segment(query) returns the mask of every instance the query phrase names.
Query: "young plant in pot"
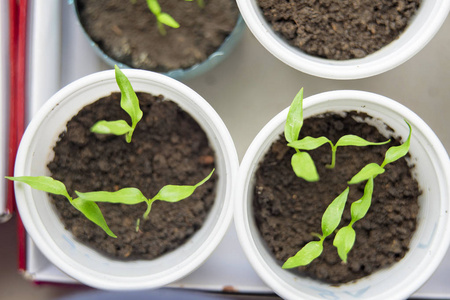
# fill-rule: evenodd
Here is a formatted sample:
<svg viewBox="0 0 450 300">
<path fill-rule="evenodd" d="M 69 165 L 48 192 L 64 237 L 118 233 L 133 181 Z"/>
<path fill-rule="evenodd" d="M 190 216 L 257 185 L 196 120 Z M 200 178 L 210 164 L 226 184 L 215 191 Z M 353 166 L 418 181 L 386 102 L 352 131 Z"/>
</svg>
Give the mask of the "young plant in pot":
<svg viewBox="0 0 450 300">
<path fill-rule="evenodd" d="M 272 0 L 237 0 L 242 15 L 250 29 L 259 41 L 275 56 L 295 69 L 317 76 L 334 79 L 354 79 L 372 76 L 389 70 L 408 60 L 423 48 L 437 32 L 444 21 L 450 9 L 450 2 L 443 0 L 405 0 L 349 1 L 329 0 L 309 1 L 299 0 L 287 2 Z"/>
<path fill-rule="evenodd" d="M 441 143 L 428 127 L 416 115 L 400 104 L 379 95 L 356 91 L 334 91 L 310 97 L 301 105 L 302 93 L 298 94 L 292 105 L 269 122 L 253 141 L 242 161 L 236 199 L 235 221 L 239 239 L 249 260 L 262 279 L 282 297 L 290 299 L 320 299 L 324 297 L 343 299 L 355 297 L 366 299 L 382 298 L 401 299 L 411 294 L 425 282 L 445 255 L 449 242 L 445 232 L 449 228 L 448 205 L 449 186 L 448 157 Z"/>
<path fill-rule="evenodd" d="M 222 61 L 232 50 L 242 35 L 243 29 L 243 22 L 241 18 L 235 1 L 223 0 L 194 1 L 152 0 L 113 1 L 109 0 L 102 1 L 76 0 L 73 4 L 79 23 L 96 50 L 105 61 L 111 65 L 117 64 L 122 67 L 144 69 L 163 73 L 177 79 L 187 79 L 206 72 Z"/>
<path fill-rule="evenodd" d="M 142 70 L 127 70 L 124 75 L 117 67 L 115 72 L 105 71 L 81 79 L 64 88 L 48 101 L 29 126 L 20 147 L 14 176 L 18 207 L 26 229 L 44 255 L 59 268 L 82 283 L 102 289 L 128 290 L 158 287 L 175 281 L 197 268 L 213 251 L 225 233 L 231 218 L 230 198 L 233 176 L 237 168 L 237 159 L 231 138 L 223 123 L 204 99 L 181 83 L 162 75 Z M 116 92 L 115 73 L 121 93 Z M 135 94 L 127 76 L 139 92 Z M 61 196 L 50 196 L 42 191 Z"/>
</svg>

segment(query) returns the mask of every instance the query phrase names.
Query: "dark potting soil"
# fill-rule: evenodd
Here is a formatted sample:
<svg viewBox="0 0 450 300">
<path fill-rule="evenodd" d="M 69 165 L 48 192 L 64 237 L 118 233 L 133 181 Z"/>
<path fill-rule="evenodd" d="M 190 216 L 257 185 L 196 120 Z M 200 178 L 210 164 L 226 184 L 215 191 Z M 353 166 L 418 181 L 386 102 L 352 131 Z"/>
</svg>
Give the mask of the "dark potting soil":
<svg viewBox="0 0 450 300">
<path fill-rule="evenodd" d="M 318 182 L 308 183 L 294 174 L 290 162 L 295 150 L 287 146 L 283 135 L 272 145 L 256 172 L 253 207 L 257 226 L 270 251 L 281 264 L 296 253 L 308 242 L 316 239 L 311 233 L 321 233 L 321 218 L 328 205 L 348 186 L 347 182 L 365 165 L 372 162 L 381 164 L 388 147 L 400 144 L 396 139 L 384 146 L 352 147 L 338 147 L 336 157 L 336 167 L 328 170 L 325 165 L 331 163 L 331 151 L 328 144 L 309 152 L 315 162 L 320 178 Z M 332 242 L 334 238 L 334 233 L 325 240 L 323 254 L 308 266 L 296 269 L 303 276 L 307 276 L 334 284 L 349 282 L 368 275 L 401 260 L 409 248 L 410 240 L 416 228 L 416 218 L 419 210 L 418 199 L 420 193 L 417 181 L 411 177 L 411 170 L 404 158 L 386 166 L 386 173 L 375 177 L 372 205 L 366 216 L 355 224 L 356 242 L 349 254 L 347 264 L 342 263 Z M 326 136 L 334 143 L 343 135 L 354 134 L 374 142 L 381 142 L 386 140 L 375 127 L 355 121 L 354 116 L 369 117 L 355 112 L 349 112 L 345 117 L 334 114 L 328 114 L 324 117 L 313 117 L 306 119 L 300 134 L 300 138 L 308 135 L 313 137 Z M 365 183 L 350 186 L 350 193 L 339 229 L 350 222 L 350 204 L 362 197 Z"/>
<path fill-rule="evenodd" d="M 74 191 L 86 192 L 93 191 L 114 191 L 127 187 L 138 187 L 147 198 L 153 197 L 166 184 L 185 185 L 193 185 L 207 176 L 215 166 L 215 155 L 208 143 L 207 136 L 194 119 L 172 101 L 163 100 L 163 96 L 155 97 L 146 93 L 137 93 L 143 114 L 142 120 L 138 123 L 130 144 L 126 143 L 124 136 L 100 135 L 90 133 L 89 128 L 98 120 L 126 120 L 131 124 L 129 117 L 120 107 L 120 93 L 114 93 L 84 108 L 67 123 L 67 130 L 61 134 L 59 140 L 54 148 L 55 157 L 48 165 L 53 177 L 65 183 L 71 196 L 76 197 Z M 144 203 L 133 205 L 98 203 L 111 230 L 117 235 L 117 239 L 110 237 L 99 227 L 87 219 L 79 212 L 63 197 L 53 196 L 53 202 L 65 226 L 77 239 L 104 254 L 120 259 L 153 259 L 182 245 L 201 227 L 214 201 L 217 176 L 214 174 L 209 180 L 197 189 L 191 197 L 176 203 L 155 201 L 147 221 L 141 218 L 147 207 Z M 140 231 L 136 233 L 136 221 L 141 217 Z"/>
<path fill-rule="evenodd" d="M 204 0 L 205 5 L 202 9 L 195 1 L 171 0 L 159 0 L 162 11 L 169 14 L 181 25 L 176 30 L 165 25 L 166 35 L 161 35 L 158 30 L 155 16 L 150 11 L 145 0 L 78 0 L 80 20 L 87 33 L 99 46 L 110 57 L 131 67 L 162 72 L 181 68 L 185 69 L 203 61 L 219 47 L 235 27 L 239 13 L 235 0 Z"/>
<path fill-rule="evenodd" d="M 310 55 L 337 60 L 344 60 L 363 57 L 376 51 L 396 39 L 404 30 L 420 5 L 422 0 L 294 0 L 258 0 L 264 16 L 274 30 L 283 36 L 287 41 Z"/>
</svg>

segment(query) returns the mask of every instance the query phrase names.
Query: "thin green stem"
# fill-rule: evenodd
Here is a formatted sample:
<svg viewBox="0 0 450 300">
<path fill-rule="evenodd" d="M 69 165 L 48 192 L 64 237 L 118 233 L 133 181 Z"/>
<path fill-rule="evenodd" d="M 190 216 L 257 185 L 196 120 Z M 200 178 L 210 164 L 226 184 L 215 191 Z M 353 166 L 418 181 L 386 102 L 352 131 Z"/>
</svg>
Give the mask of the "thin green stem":
<svg viewBox="0 0 450 300">
<path fill-rule="evenodd" d="M 332 156 L 331 164 L 325 166 L 328 167 L 326 168 L 333 169 L 335 166 L 336 162 L 336 158 L 337 146 L 333 145 L 330 141 Z"/>
<path fill-rule="evenodd" d="M 164 27 L 164 23 L 163 25 L 160 21 L 157 21 L 157 23 L 158 29 L 161 35 L 164 36 L 166 35 L 166 31 Z"/>
<path fill-rule="evenodd" d="M 146 201 L 147 205 L 147 208 L 144 214 L 143 215 L 144 220 L 148 219 L 148 216 L 151 210 L 152 204 L 155 200 L 151 199 L 149 199 L 147 203 Z"/>
<path fill-rule="evenodd" d="M 140 218 L 138 218 L 136 222 L 136 229 L 135 227 L 136 232 L 139 232 L 140 222 Z"/>
<path fill-rule="evenodd" d="M 323 236 L 321 234 L 313 232 L 313 233 L 310 234 L 314 237 L 320 238 L 318 239 L 322 240 L 323 238 Z"/>
</svg>

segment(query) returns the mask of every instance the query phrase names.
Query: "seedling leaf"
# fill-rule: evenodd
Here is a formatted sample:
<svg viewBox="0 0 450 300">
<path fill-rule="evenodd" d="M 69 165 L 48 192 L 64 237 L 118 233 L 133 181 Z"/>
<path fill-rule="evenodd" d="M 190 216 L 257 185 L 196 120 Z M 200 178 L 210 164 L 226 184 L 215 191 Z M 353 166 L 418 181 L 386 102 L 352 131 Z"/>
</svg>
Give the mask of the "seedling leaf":
<svg viewBox="0 0 450 300">
<path fill-rule="evenodd" d="M 409 128 L 409 134 L 407 139 L 404 143 L 399 146 L 394 146 L 388 149 L 385 155 L 385 158 L 381 166 L 383 167 L 388 164 L 393 162 L 404 156 L 408 153 L 410 145 L 410 142 L 412 130 L 411 126 L 405 119 L 405 121 Z"/>
<path fill-rule="evenodd" d="M 295 255 L 291 257 L 283 264 L 282 269 L 288 269 L 307 265 L 315 259 L 320 256 L 323 250 L 323 241 L 321 240 L 319 241 L 312 241 L 308 243 L 299 251 Z"/>
<path fill-rule="evenodd" d="M 347 261 L 347 256 L 349 252 L 352 248 L 354 244 L 356 238 L 356 234 L 354 230 L 351 226 L 345 226 L 338 231 L 333 242 L 333 245 L 337 248 L 338 254 L 342 261 L 346 263 Z"/>
<path fill-rule="evenodd" d="M 128 113 L 131 119 L 132 123 L 131 128 L 132 126 L 132 131 L 127 134 L 127 142 L 131 141 L 132 132 L 136 126 L 137 123 L 142 119 L 143 113 L 139 106 L 139 101 L 136 94 L 133 89 L 132 85 L 128 79 L 120 69 L 115 64 L 115 72 L 116 80 L 121 92 L 121 105 L 122 109 Z"/>
<path fill-rule="evenodd" d="M 121 203 L 123 204 L 132 205 L 137 204 L 143 202 L 147 202 L 147 199 L 138 188 L 124 188 L 114 192 L 100 191 L 83 193 L 76 191 L 77 196 L 85 201 L 96 202 Z"/>
<path fill-rule="evenodd" d="M 298 140 L 299 133 L 303 124 L 303 87 L 297 94 L 294 99 L 290 106 L 286 122 L 284 131 L 285 137 L 288 143 Z"/>
<path fill-rule="evenodd" d="M 340 138 L 336 144 L 336 147 L 341 146 L 361 146 L 378 145 L 382 145 L 387 143 L 391 141 L 389 140 L 382 142 L 371 142 L 364 139 L 358 136 L 354 135 L 345 135 Z"/>
<path fill-rule="evenodd" d="M 339 196 L 337 196 L 327 208 L 322 217 L 322 230 L 324 238 L 330 235 L 336 229 L 339 224 L 341 220 L 342 215 L 348 196 L 349 190 L 348 186 Z"/>
<path fill-rule="evenodd" d="M 180 26 L 178 22 L 171 16 L 168 14 L 163 12 L 157 16 L 158 21 L 161 22 L 161 23 L 173 28 L 179 28 Z"/>
<path fill-rule="evenodd" d="M 352 224 L 361 219 L 366 215 L 370 207 L 372 198 L 374 184 L 374 180 L 371 176 L 366 183 L 363 196 L 358 200 L 352 203 L 351 208 L 351 210 Z"/>
<path fill-rule="evenodd" d="M 187 185 L 167 185 L 162 188 L 155 197 L 152 198 L 153 201 L 158 200 L 169 202 L 177 202 L 186 198 L 192 195 L 196 188 L 204 183 L 213 175 L 214 168 L 211 173 L 201 181 L 195 185 L 191 186 Z"/>
<path fill-rule="evenodd" d="M 384 168 L 375 163 L 371 163 L 365 166 L 355 175 L 352 178 L 348 183 L 349 184 L 355 184 L 360 182 L 365 181 L 372 177 L 376 177 L 376 176 L 385 172 Z"/>
<path fill-rule="evenodd" d="M 161 12 L 161 8 L 157 0 L 147 0 L 147 4 L 151 12 L 156 16 L 158 16 Z"/>
<path fill-rule="evenodd" d="M 14 181 L 22 182 L 28 184 L 31 188 L 49 193 L 65 196 L 70 202 L 72 199 L 68 193 L 64 183 L 61 182 L 50 177 L 44 176 L 31 176 L 9 177 L 8 176 L 4 178 Z"/>
<path fill-rule="evenodd" d="M 96 123 L 91 127 L 90 131 L 93 132 L 101 134 L 107 134 L 122 135 L 127 133 L 133 129 L 128 125 L 127 121 L 121 120 L 113 121 L 109 121 L 101 120 Z"/>
<path fill-rule="evenodd" d="M 318 148 L 324 144 L 327 143 L 331 143 L 329 139 L 325 137 L 320 137 L 316 138 L 307 136 L 308 137 L 288 143 L 288 147 L 289 146 L 296 149 L 303 150 L 313 150 Z"/>
<path fill-rule="evenodd" d="M 319 180 L 319 176 L 313 161 L 309 153 L 305 152 L 297 152 L 292 156 L 291 160 L 291 164 L 294 171 L 297 177 L 303 178 L 305 180 L 310 182 L 314 182 Z"/>
<path fill-rule="evenodd" d="M 106 222 L 104 218 L 100 209 L 96 203 L 88 201 L 86 201 L 80 198 L 76 198 L 71 202 L 74 207 L 81 212 L 91 221 L 100 227 L 110 236 L 114 238 L 118 237 L 111 231 Z"/>
</svg>

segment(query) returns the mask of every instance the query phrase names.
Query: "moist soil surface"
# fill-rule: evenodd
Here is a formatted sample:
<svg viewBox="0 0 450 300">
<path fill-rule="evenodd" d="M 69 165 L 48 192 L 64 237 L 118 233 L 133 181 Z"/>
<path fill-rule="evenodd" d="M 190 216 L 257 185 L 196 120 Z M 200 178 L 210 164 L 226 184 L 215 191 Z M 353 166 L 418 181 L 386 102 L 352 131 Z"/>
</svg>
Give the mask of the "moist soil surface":
<svg viewBox="0 0 450 300">
<path fill-rule="evenodd" d="M 290 163 L 291 158 L 295 151 L 287 145 L 283 135 L 278 140 L 272 144 L 270 149 L 260 164 L 256 173 L 253 206 L 255 218 L 259 230 L 269 249 L 281 266 L 290 257 L 295 255 L 307 242 L 318 239 L 313 237 L 311 233 L 321 233 L 321 218 L 328 205 L 348 186 L 347 182 L 365 165 L 372 162 L 381 164 L 388 147 L 400 144 L 395 138 L 387 145 L 362 147 L 338 147 L 336 157 L 336 167 L 330 170 L 324 166 L 331 162 L 331 150 L 328 144 L 309 152 L 315 162 L 320 178 L 319 182 L 309 183 L 295 176 Z M 334 238 L 334 233 L 325 240 L 323 254 L 308 266 L 299 268 L 293 271 L 332 284 L 349 282 L 368 275 L 401 260 L 409 248 L 410 240 L 416 228 L 416 218 L 419 210 L 418 199 L 420 193 L 417 181 L 411 177 L 411 170 L 404 158 L 385 166 L 386 172 L 375 178 L 372 204 L 367 215 L 353 226 L 356 232 L 356 242 L 349 254 L 347 264 L 342 263 L 332 242 Z M 300 138 L 307 136 L 317 137 L 326 135 L 334 144 L 342 135 L 353 134 L 374 142 L 381 142 L 386 140 L 375 127 L 355 121 L 354 116 L 365 118 L 369 116 L 350 111 L 345 117 L 334 114 L 327 114 L 323 117 L 313 117 L 306 119 L 300 134 Z M 339 229 L 350 222 L 350 204 L 362 197 L 365 183 L 350 186 L 350 193 Z"/>
<path fill-rule="evenodd" d="M 210 148 L 206 134 L 195 121 L 174 102 L 145 93 L 137 93 L 143 115 L 134 132 L 131 143 L 126 143 L 124 136 L 100 135 L 90 133 L 89 128 L 99 120 L 126 120 L 131 125 L 129 117 L 120 107 L 120 93 L 114 93 L 84 108 L 67 123 L 67 130 L 61 134 L 54 150 L 55 157 L 48 165 L 53 178 L 63 181 L 72 197 L 76 197 L 74 191 L 86 192 L 93 191 L 114 191 L 127 187 L 136 187 L 148 198 L 153 197 L 166 184 L 185 185 L 193 185 L 205 178 L 214 168 L 214 151 Z M 70 204 L 64 197 L 52 196 L 54 204 L 65 226 L 77 239 L 104 254 L 119 259 L 153 259 L 182 245 L 201 227 L 214 201 L 217 176 L 214 174 L 209 180 L 197 189 L 191 197 L 176 203 L 155 201 L 147 221 L 141 218 L 147 207 L 144 203 L 133 205 L 98 203 L 111 230 L 118 236 L 116 239 L 108 236 L 102 229 L 87 219 Z M 136 220 L 141 217 L 140 231 L 136 232 Z"/>
<path fill-rule="evenodd" d="M 161 35 L 158 29 L 155 16 L 151 13 L 145 0 L 78 0 L 77 4 L 81 23 L 87 33 L 108 56 L 133 68 L 144 69 L 162 72 L 177 69 L 185 69 L 203 61 L 218 48 L 235 27 L 239 14 L 237 6 L 234 0 L 205 0 L 203 9 L 195 1 L 171 0 L 159 0 L 162 11 L 169 14 L 181 25 L 176 30 L 165 25 L 166 35 Z"/>
<path fill-rule="evenodd" d="M 258 0 L 264 16 L 274 30 L 280 34 L 291 44 L 311 55 L 336 60 L 346 60 L 356 58 L 361 58 L 378 50 L 393 41 L 403 32 L 411 18 L 420 6 L 421 0 L 288 0 Z"/>
</svg>

